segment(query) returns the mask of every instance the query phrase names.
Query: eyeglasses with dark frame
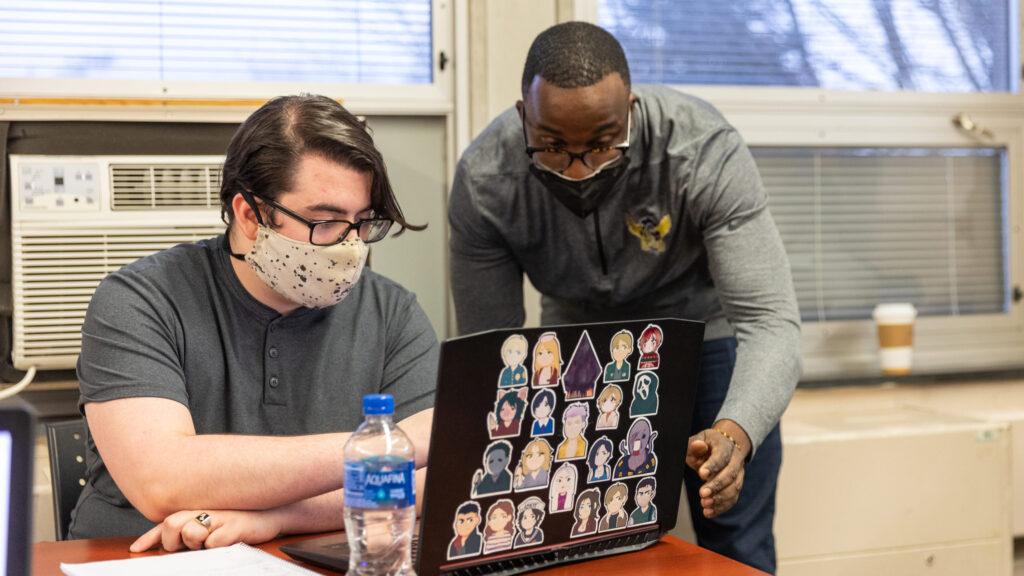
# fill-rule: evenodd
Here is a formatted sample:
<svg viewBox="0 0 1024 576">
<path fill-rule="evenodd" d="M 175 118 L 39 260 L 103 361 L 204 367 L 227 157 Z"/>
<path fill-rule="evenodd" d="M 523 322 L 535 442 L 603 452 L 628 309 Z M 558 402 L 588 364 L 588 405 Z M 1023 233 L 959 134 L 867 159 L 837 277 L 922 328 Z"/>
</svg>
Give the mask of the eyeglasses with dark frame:
<svg viewBox="0 0 1024 576">
<path fill-rule="evenodd" d="M 345 240 L 354 228 L 361 240 L 367 244 L 376 242 L 384 239 L 394 222 L 388 218 L 375 217 L 367 219 L 361 219 L 355 222 L 341 219 L 331 220 L 308 220 L 283 206 L 279 203 L 262 195 L 249 191 L 251 195 L 295 220 L 306 225 L 310 231 L 309 242 L 314 245 L 321 246 L 329 246 L 337 244 Z M 263 224 L 262 218 L 257 211 L 258 221 Z"/>
<path fill-rule="evenodd" d="M 526 153 L 537 167 L 564 177 L 562 173 L 569 168 L 574 160 L 578 159 L 593 172 L 580 180 L 585 180 L 593 177 L 603 169 L 612 167 L 621 162 L 630 146 L 631 118 L 632 104 L 627 111 L 627 128 L 625 141 L 617 145 L 596 148 L 579 153 L 574 153 L 563 149 L 551 147 L 535 147 L 526 145 Z M 524 143 L 526 140 L 525 114 L 523 114 L 523 123 Z"/>
</svg>

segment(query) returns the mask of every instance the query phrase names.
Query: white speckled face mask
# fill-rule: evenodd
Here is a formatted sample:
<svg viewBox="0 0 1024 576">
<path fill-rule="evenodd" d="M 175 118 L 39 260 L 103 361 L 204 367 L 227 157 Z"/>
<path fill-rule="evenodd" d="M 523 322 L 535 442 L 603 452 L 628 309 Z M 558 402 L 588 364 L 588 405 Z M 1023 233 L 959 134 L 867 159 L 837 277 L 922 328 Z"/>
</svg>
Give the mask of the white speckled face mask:
<svg viewBox="0 0 1024 576">
<path fill-rule="evenodd" d="M 252 248 L 245 256 L 245 261 L 267 285 L 289 300 L 310 308 L 321 308 L 335 305 L 345 298 L 360 277 L 368 254 L 368 246 L 359 238 L 349 239 L 331 246 L 319 246 L 289 238 L 261 224 L 258 228 L 256 240 Z"/>
</svg>

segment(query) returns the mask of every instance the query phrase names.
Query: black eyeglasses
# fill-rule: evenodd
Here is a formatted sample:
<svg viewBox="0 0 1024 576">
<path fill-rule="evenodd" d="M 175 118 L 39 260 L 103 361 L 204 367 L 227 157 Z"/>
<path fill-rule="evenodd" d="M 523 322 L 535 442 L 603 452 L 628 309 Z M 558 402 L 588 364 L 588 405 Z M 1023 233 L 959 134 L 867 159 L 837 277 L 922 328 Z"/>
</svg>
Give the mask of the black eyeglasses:
<svg viewBox="0 0 1024 576">
<path fill-rule="evenodd" d="M 253 196 L 297 221 L 306 225 L 310 231 L 309 242 L 314 245 L 323 246 L 329 246 L 337 244 L 343 241 L 348 237 L 352 230 L 356 230 L 359 237 L 364 243 L 372 243 L 382 240 L 387 234 L 393 223 L 392 219 L 375 217 L 354 222 L 346 220 L 320 220 L 310 221 L 270 199 L 255 193 L 249 192 Z M 262 220 L 257 210 L 257 218 L 262 225 Z"/>
<path fill-rule="evenodd" d="M 566 150 L 552 147 L 538 147 L 526 146 L 526 153 L 537 167 L 560 175 L 569 168 L 574 160 L 577 159 L 594 172 L 583 179 L 590 178 L 603 169 L 611 167 L 622 161 L 630 145 L 631 119 L 631 105 L 627 114 L 627 129 L 626 138 L 623 143 L 616 145 L 596 148 L 579 153 L 573 153 Z M 526 140 L 525 113 L 523 123 L 524 141 Z"/>
</svg>

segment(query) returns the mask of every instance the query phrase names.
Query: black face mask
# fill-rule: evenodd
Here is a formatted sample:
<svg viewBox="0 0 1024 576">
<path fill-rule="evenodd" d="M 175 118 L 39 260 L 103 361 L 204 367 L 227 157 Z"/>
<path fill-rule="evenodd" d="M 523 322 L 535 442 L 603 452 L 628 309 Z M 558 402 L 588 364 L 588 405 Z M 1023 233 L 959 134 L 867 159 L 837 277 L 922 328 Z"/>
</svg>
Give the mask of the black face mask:
<svg viewBox="0 0 1024 576">
<path fill-rule="evenodd" d="M 624 176 L 626 167 L 628 163 L 628 157 L 624 156 L 619 164 L 613 167 L 602 170 L 592 177 L 577 181 L 568 180 L 553 173 L 540 168 L 531 163 L 529 168 L 533 175 L 539 179 L 546 189 L 552 193 L 558 201 L 580 218 L 584 218 L 593 212 L 599 204 Z"/>
</svg>

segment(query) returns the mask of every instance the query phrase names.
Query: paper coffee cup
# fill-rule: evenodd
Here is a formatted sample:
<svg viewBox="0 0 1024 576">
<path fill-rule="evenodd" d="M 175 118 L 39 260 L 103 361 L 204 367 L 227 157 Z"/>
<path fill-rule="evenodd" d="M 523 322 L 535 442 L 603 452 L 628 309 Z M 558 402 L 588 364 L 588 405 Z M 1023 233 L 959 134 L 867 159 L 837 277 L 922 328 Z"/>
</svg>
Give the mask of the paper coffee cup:
<svg viewBox="0 0 1024 576">
<path fill-rule="evenodd" d="M 881 367 L 884 374 L 906 374 L 910 372 L 912 362 L 913 328 L 917 313 L 913 305 L 909 303 L 889 303 L 876 306 L 872 315 L 876 323 L 879 343 Z"/>
</svg>

